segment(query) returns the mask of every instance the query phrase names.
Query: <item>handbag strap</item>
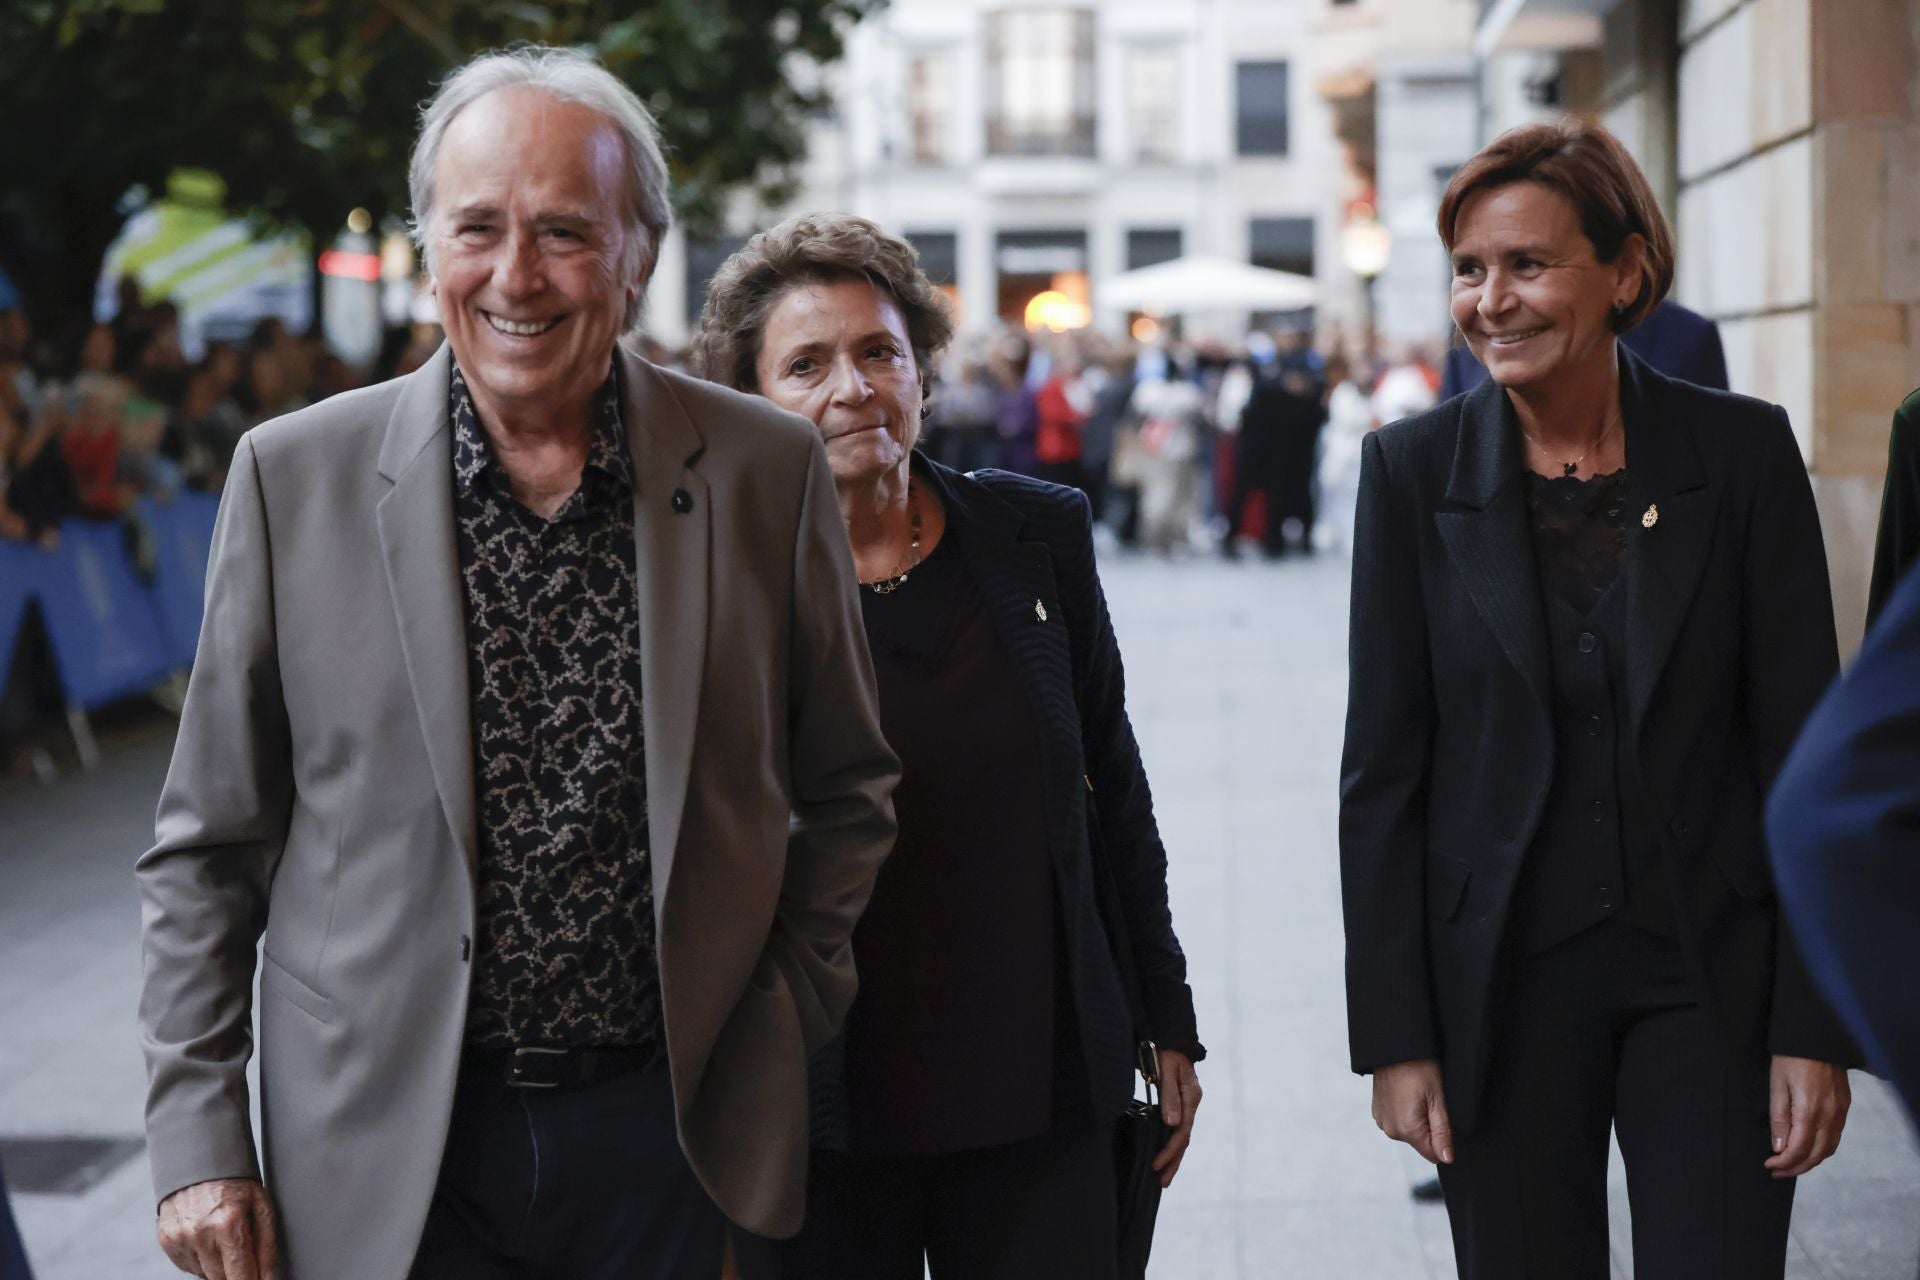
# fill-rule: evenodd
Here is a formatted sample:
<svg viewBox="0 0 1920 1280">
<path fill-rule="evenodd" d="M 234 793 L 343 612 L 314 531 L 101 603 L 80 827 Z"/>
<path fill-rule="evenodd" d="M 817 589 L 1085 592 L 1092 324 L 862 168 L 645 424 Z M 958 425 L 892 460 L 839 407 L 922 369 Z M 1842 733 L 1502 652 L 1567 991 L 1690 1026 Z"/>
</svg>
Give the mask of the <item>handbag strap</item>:
<svg viewBox="0 0 1920 1280">
<path fill-rule="evenodd" d="M 1148 1086 L 1149 1101 L 1157 1103 L 1159 1080 L 1157 1049 L 1148 1031 L 1149 1023 L 1141 984 L 1116 880 L 1106 854 L 1091 776 L 1083 776 L 1087 791 L 1087 822 L 1090 858 L 1098 888 L 1101 910 L 1128 1003 L 1136 1041 L 1135 1067 Z"/>
</svg>

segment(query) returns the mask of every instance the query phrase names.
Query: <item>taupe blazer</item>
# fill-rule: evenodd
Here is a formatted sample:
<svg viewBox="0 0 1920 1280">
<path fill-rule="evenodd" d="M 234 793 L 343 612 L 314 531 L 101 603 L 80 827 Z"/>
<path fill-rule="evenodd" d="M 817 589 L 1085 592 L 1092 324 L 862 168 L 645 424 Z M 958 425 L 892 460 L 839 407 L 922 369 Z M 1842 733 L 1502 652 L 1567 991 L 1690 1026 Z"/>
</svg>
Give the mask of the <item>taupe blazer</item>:
<svg viewBox="0 0 1920 1280">
<path fill-rule="evenodd" d="M 239 444 L 215 531 L 203 631 L 151 850 L 138 863 L 145 963 L 139 1018 L 150 1078 L 146 1123 L 157 1195 L 210 1178 L 264 1175 L 281 1213 L 285 1274 L 297 1280 L 402 1280 L 418 1244 L 443 1150 L 462 1046 L 475 918 L 476 817 L 464 608 L 457 564 L 447 348 L 414 374 L 262 424 Z M 824 453 L 812 425 L 765 402 L 657 368 L 619 351 L 634 469 L 649 819 L 665 1027 L 682 1143 L 699 1178 L 731 1220 L 762 1234 L 791 1235 L 802 1221 L 807 1141 L 806 1058 L 836 1030 L 856 990 L 849 937 L 894 835 L 891 795 L 899 767 L 882 735 L 851 560 Z M 262 1135 L 256 1156 L 247 1088 L 257 948 Z"/>
</svg>

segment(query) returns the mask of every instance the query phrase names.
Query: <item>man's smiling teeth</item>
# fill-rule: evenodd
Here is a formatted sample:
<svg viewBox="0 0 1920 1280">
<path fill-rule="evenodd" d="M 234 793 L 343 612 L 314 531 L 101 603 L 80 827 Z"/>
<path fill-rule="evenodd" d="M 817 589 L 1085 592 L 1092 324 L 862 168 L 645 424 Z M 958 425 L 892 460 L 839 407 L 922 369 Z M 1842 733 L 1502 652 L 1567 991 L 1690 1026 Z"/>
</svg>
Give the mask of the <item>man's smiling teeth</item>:
<svg viewBox="0 0 1920 1280">
<path fill-rule="evenodd" d="M 543 321 L 521 322 L 510 321 L 490 313 L 483 313 L 492 327 L 501 332 L 513 336 L 535 336 L 550 329 L 559 323 L 559 317 Z"/>
</svg>

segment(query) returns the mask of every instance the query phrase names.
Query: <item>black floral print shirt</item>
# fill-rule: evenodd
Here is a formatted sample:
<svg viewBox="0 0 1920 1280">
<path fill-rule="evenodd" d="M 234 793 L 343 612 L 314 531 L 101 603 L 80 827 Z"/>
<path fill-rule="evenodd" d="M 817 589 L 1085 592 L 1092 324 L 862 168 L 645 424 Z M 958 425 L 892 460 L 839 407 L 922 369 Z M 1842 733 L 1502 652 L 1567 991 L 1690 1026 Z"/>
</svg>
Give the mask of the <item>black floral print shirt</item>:
<svg viewBox="0 0 1920 1280">
<path fill-rule="evenodd" d="M 632 473 L 615 374 L 596 401 L 593 436 L 580 488 L 547 520 L 512 499 L 507 475 L 494 458 L 459 369 L 452 374 L 455 510 L 469 649 L 478 826 L 478 924 L 467 1032 L 469 1046 L 660 1046 L 661 1019 L 647 828 Z"/>
</svg>

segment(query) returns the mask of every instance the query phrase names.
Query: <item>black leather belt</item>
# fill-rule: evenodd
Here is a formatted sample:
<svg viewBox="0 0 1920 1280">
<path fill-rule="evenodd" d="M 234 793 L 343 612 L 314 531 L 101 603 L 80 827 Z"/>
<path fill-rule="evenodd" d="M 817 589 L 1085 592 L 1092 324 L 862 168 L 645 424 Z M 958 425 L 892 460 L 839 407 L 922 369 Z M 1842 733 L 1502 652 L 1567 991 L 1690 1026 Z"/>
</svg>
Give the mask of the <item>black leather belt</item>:
<svg viewBox="0 0 1920 1280">
<path fill-rule="evenodd" d="M 468 1056 L 465 1063 L 470 1070 L 479 1071 L 514 1088 L 545 1089 L 585 1085 L 648 1069 L 660 1057 L 654 1045 L 605 1047 L 569 1048 L 526 1046 L 477 1052 Z"/>
</svg>

